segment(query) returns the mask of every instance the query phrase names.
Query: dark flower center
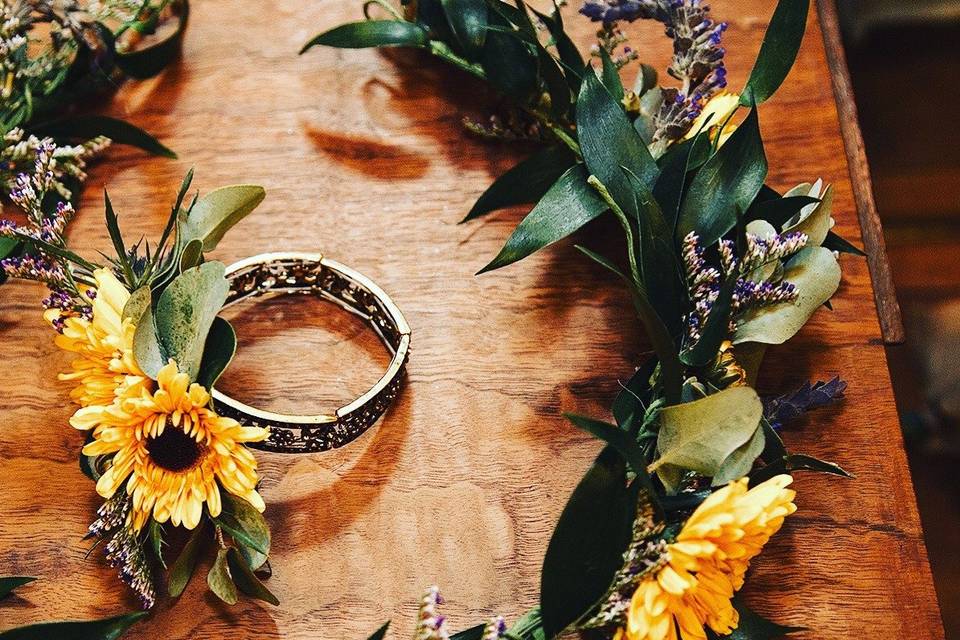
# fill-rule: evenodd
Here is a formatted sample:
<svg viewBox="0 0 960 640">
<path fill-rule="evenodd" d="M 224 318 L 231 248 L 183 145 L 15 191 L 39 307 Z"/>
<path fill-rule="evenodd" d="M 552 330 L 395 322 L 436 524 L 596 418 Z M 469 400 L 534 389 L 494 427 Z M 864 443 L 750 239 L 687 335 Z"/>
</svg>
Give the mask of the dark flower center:
<svg viewBox="0 0 960 640">
<path fill-rule="evenodd" d="M 199 443 L 179 429 L 168 425 L 159 437 L 147 439 L 146 447 L 152 461 L 160 467 L 173 472 L 180 472 L 193 468 L 200 460 L 205 448 Z"/>
</svg>

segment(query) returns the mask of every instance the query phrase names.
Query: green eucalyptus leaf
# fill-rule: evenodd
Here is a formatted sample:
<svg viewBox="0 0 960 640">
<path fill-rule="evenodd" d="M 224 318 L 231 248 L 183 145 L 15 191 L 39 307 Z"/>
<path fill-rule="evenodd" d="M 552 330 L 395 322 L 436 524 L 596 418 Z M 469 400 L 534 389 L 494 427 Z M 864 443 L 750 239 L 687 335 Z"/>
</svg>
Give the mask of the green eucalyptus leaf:
<svg viewBox="0 0 960 640">
<path fill-rule="evenodd" d="M 577 129 L 582 154 L 588 170 L 607 187 L 614 200 L 627 212 L 635 212 L 633 189 L 623 167 L 632 172 L 647 189 L 653 189 L 659 170 L 643 141 L 634 129 L 621 105 L 600 82 L 593 72 L 585 74 L 577 106 Z"/>
<path fill-rule="evenodd" d="M 733 600 L 733 604 L 739 615 L 738 627 L 729 635 L 723 637 L 729 640 L 776 640 L 788 634 L 805 630 L 803 627 L 790 627 L 777 624 L 764 618 L 750 609 L 740 598 L 735 596 Z"/>
<path fill-rule="evenodd" d="M 757 110 L 753 109 L 745 120 L 711 158 L 696 172 L 682 201 L 677 223 L 677 238 L 681 239 L 691 232 L 696 232 L 700 238 L 701 246 L 707 247 L 713 244 L 736 225 L 737 211 L 747 211 L 763 185 L 768 167 L 760 134 Z"/>
<path fill-rule="evenodd" d="M 246 595 L 269 603 L 277 606 L 281 603 L 254 574 L 252 569 L 248 565 L 246 560 L 236 548 L 230 547 L 227 553 L 227 559 L 231 574 L 237 587 Z"/>
<path fill-rule="evenodd" d="M 576 162 L 573 153 L 565 146 L 553 146 L 542 149 L 501 175 L 479 198 L 462 222 L 474 219 L 496 210 L 517 205 L 534 203 L 544 196 L 550 188 Z"/>
<path fill-rule="evenodd" d="M 547 638 L 553 638 L 589 611 L 608 589 L 615 573 L 621 566 L 623 553 L 630 541 L 632 523 L 636 508 L 636 498 L 626 486 L 626 467 L 621 455 L 608 445 L 572 493 L 562 513 L 549 543 L 542 568 L 540 606 L 544 631 Z"/>
<path fill-rule="evenodd" d="M 101 135 L 110 138 L 113 143 L 133 146 L 154 155 L 176 159 L 176 153 L 159 142 L 156 138 L 140 128 L 123 120 L 99 115 L 85 115 L 72 117 L 43 124 L 31 128 L 31 132 L 39 136 L 48 136 L 67 141 L 88 140 Z"/>
<path fill-rule="evenodd" d="M 757 429 L 763 413 L 763 405 L 757 393 L 751 387 L 740 386 L 729 388 L 701 399 L 664 408 L 659 412 L 660 428 L 657 444 L 658 458 L 649 469 L 657 470 L 662 480 L 674 478 L 673 471 L 679 469 L 692 470 L 712 478 L 732 453 L 749 441 Z"/>
<path fill-rule="evenodd" d="M 198 375 L 197 382 L 209 390 L 213 388 L 223 372 L 229 365 L 235 354 L 237 346 L 237 336 L 231 324 L 226 320 L 218 316 L 214 320 L 206 341 Z"/>
<path fill-rule="evenodd" d="M 547 192 L 540 201 L 515 229 L 496 258 L 478 272 L 483 273 L 504 267 L 524 258 L 538 250 L 570 235 L 607 210 L 607 205 L 587 182 L 586 170 L 582 164 L 578 164 L 565 172 Z"/>
<path fill-rule="evenodd" d="M 141 371 L 149 377 L 155 380 L 161 368 L 167 363 L 167 356 L 158 340 L 154 316 L 149 306 L 147 306 L 136 325 L 133 346 L 134 356 Z"/>
<path fill-rule="evenodd" d="M 415 23 L 395 20 L 366 20 L 341 25 L 316 36 L 304 45 L 300 52 L 302 54 L 314 46 L 319 45 L 342 48 L 397 47 L 426 47 L 429 43 L 429 36 L 427 31 Z"/>
<path fill-rule="evenodd" d="M 207 582 L 210 589 L 214 594 L 224 602 L 230 605 L 236 604 L 238 600 L 238 594 L 237 587 L 230 572 L 228 561 L 228 548 L 220 548 L 213 564 L 207 575 Z"/>
<path fill-rule="evenodd" d="M 793 65 L 802 42 L 806 26 L 809 0 L 780 0 L 770 21 L 755 65 L 740 99 L 742 105 L 761 104 L 775 93 L 785 79 Z"/>
<path fill-rule="evenodd" d="M 487 35 L 488 13 L 488 8 L 485 0 L 442 0 L 442 6 L 450 28 L 460 46 L 469 60 L 475 60 L 482 52 Z"/>
<path fill-rule="evenodd" d="M 193 575 L 204 540 L 204 533 L 207 528 L 205 523 L 201 523 L 193 531 L 178 557 L 171 566 L 168 575 L 168 592 L 171 597 L 176 598 L 182 594 Z"/>
<path fill-rule="evenodd" d="M 761 455 L 765 448 L 766 440 L 763 428 L 759 425 L 749 440 L 731 453 L 724 461 L 713 478 L 712 485 L 716 487 L 724 485 L 731 481 L 737 480 L 747 475 L 753 468 L 756 461 Z"/>
<path fill-rule="evenodd" d="M 8 595 L 15 589 L 36 580 L 36 577 L 18 576 L 0 576 L 0 598 L 4 598 Z"/>
<path fill-rule="evenodd" d="M 203 251 L 208 252 L 214 249 L 227 231 L 255 209 L 265 198 L 266 193 L 262 186 L 250 185 L 234 185 L 216 189 L 198 199 L 189 214 L 184 227 L 184 232 L 189 239 L 198 238 L 203 239 Z"/>
<path fill-rule="evenodd" d="M 734 344 L 746 342 L 757 342 L 767 344 L 781 344 L 797 333 L 819 307 L 829 300 L 838 288 L 841 278 L 840 267 L 832 252 L 822 247 L 806 247 L 786 263 L 783 278 L 797 287 L 798 300 L 751 310 L 744 314 L 737 327 L 733 340 Z"/>
<path fill-rule="evenodd" d="M 177 27 L 172 33 L 158 42 L 142 48 L 127 52 L 116 52 L 115 60 L 117 65 L 126 75 L 140 79 L 152 77 L 161 71 L 180 54 L 189 18 L 189 0 L 180 0 L 172 5 L 178 9 L 177 18 L 178 22 Z"/>
<path fill-rule="evenodd" d="M 150 613 L 146 611 L 139 611 L 114 617 L 96 620 L 82 621 L 48 622 L 29 625 L 8 630 L 0 633 L 0 640 L 115 640 L 120 637 L 134 624 Z"/>
<path fill-rule="evenodd" d="M 818 181 L 808 189 L 807 194 L 789 192 L 785 195 L 784 200 L 805 195 L 810 199 L 815 199 L 814 203 L 807 204 L 787 220 L 783 225 L 783 233 L 794 232 L 805 233 L 808 237 L 807 246 L 819 246 L 823 244 L 834 222 L 831 216 L 833 203 L 834 191 L 832 184 L 822 190 L 822 181 Z"/>
<path fill-rule="evenodd" d="M 162 293 L 157 303 L 155 315 L 156 333 L 162 352 L 177 362 L 180 371 L 187 373 L 191 381 L 195 381 L 199 372 L 207 337 L 215 317 L 222 308 L 229 291 L 229 285 L 224 275 L 226 266 L 218 262 L 209 262 L 184 272 L 172 281 Z"/>
<path fill-rule="evenodd" d="M 249 502 L 226 491 L 221 491 L 222 509 L 220 515 L 214 518 L 215 522 L 239 544 L 250 548 L 265 556 L 269 556 L 271 541 L 271 536 L 268 524 L 260 513 Z"/>
<path fill-rule="evenodd" d="M 179 274 L 201 264 L 203 257 L 203 241 L 198 236 L 191 239 L 184 245 L 179 257 Z"/>
<path fill-rule="evenodd" d="M 133 291 L 122 311 L 122 319 L 131 319 L 136 323 L 150 307 L 152 294 L 150 286 L 144 286 Z"/>
<path fill-rule="evenodd" d="M 390 625 L 390 621 L 387 621 L 375 632 L 370 636 L 369 636 L 368 640 L 383 640 L 386 636 L 388 629 Z"/>
</svg>

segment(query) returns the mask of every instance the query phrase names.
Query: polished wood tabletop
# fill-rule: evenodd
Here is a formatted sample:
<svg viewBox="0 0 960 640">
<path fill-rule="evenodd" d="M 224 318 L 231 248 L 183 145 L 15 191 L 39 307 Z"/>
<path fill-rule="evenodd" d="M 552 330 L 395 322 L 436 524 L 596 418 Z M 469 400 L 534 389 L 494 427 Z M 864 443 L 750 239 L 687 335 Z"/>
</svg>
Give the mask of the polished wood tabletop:
<svg viewBox="0 0 960 640">
<path fill-rule="evenodd" d="M 456 225 L 486 186 L 520 156 L 509 144 L 480 141 L 463 132 L 461 117 L 484 114 L 492 102 L 475 82 L 424 57 L 402 52 L 315 50 L 298 58 L 298 48 L 316 32 L 360 16 L 360 2 L 196 0 L 182 59 L 156 79 L 126 86 L 103 108 L 149 129 L 180 154 L 175 162 L 116 147 L 94 170 L 70 242 L 91 258 L 111 245 L 101 219 L 105 184 L 129 239 L 159 235 L 182 175 L 192 166 L 201 191 L 232 183 L 262 183 L 269 193 L 262 207 L 233 231 L 211 257 L 228 262 L 269 250 L 316 250 L 369 276 L 392 295 L 413 328 L 408 384 L 394 407 L 374 429 L 341 450 L 309 455 L 258 454 L 274 549 L 269 586 L 282 602 L 279 607 L 248 600 L 229 608 L 207 592 L 202 566 L 179 602 L 164 600 L 130 637 L 162 640 L 365 638 L 390 617 L 400 638 L 412 631 L 418 596 L 428 585 L 440 585 L 452 629 L 467 628 L 498 612 L 511 620 L 537 602 L 544 549 L 567 496 L 600 447 L 561 416 L 567 410 L 606 418 L 610 401 L 649 349 L 620 284 L 565 243 L 499 272 L 473 275 L 498 250 L 523 211 L 505 211 L 471 224 Z M 789 426 L 783 435 L 791 449 L 837 462 L 857 475 L 855 481 L 801 473 L 796 480 L 798 511 L 757 561 L 745 593 L 753 607 L 782 623 L 810 628 L 796 638 L 937 639 L 942 630 L 893 400 L 868 265 L 862 258 L 843 256 L 844 280 L 830 310 L 821 309 L 795 340 L 770 350 L 761 377 L 761 392 L 774 393 L 839 374 L 850 383 L 845 401 Z M 105 616 L 135 609 L 136 603 L 101 556 L 81 539 L 100 501 L 75 460 L 84 437 L 70 427 L 69 386 L 55 378 L 70 362 L 56 347 L 38 312 L 41 288 L 15 282 L 0 287 L 0 487 L 0 574 L 31 574 L 41 579 L 0 605 L 0 629 L 42 619 Z M 221 387 L 236 398 L 278 411 L 325 410 L 353 399 L 376 379 L 389 359 L 362 323 L 321 301 L 282 298 L 229 312 L 240 335 L 240 352 Z M 820 24 L 814 11 L 798 62 L 780 93 L 760 110 L 773 186 L 782 189 L 821 177 L 836 186 L 837 231 L 859 244 L 858 216 Z M 774 5 L 772 0 L 715 0 L 712 12 L 731 24 L 725 39 L 732 87 L 743 86 Z M 656 24 L 631 26 L 645 60 L 664 66 L 670 45 Z M 589 45 L 593 28 L 570 11 L 581 44 Z M 601 223 L 586 232 L 615 234 Z"/>
</svg>

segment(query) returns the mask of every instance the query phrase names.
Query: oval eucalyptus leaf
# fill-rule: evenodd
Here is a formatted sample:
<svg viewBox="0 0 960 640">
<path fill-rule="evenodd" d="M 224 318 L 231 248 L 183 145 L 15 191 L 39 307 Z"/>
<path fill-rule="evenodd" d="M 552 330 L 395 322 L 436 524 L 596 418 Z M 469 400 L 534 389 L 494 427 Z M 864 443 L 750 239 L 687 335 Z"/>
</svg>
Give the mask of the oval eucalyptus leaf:
<svg viewBox="0 0 960 640">
<path fill-rule="evenodd" d="M 631 539 L 632 524 L 637 501 L 626 486 L 626 468 L 623 458 L 609 445 L 601 453 L 570 496 L 551 538 L 544 560 L 541 576 L 540 610 L 546 638 L 554 638 L 589 611 L 608 590 L 615 574 L 622 564 L 622 556 Z"/>
<path fill-rule="evenodd" d="M 228 561 L 228 549 L 224 548 L 220 548 L 213 564 L 207 575 L 208 586 L 213 593 L 224 602 L 230 605 L 234 605 L 238 600 L 238 594 L 237 587 L 230 572 Z"/>
<path fill-rule="evenodd" d="M 798 293 L 798 300 L 752 310 L 743 315 L 734 334 L 733 343 L 756 342 L 766 344 L 781 344 L 797 333 L 819 307 L 829 300 L 839 287 L 841 276 L 840 266 L 831 251 L 822 247 L 806 247 L 786 263 L 783 279 L 795 285 Z"/>
<path fill-rule="evenodd" d="M 198 266 L 202 262 L 203 250 L 203 241 L 199 238 L 194 238 L 187 242 L 180 253 L 179 264 L 179 272 L 182 273 L 191 268 Z"/>
<path fill-rule="evenodd" d="M 234 185 L 217 189 L 206 194 L 197 200 L 190 212 L 183 227 L 186 239 L 200 238 L 203 242 L 202 251 L 208 252 L 214 249 L 227 231 L 255 209 L 265 198 L 266 193 L 263 187 L 255 185 Z"/>
<path fill-rule="evenodd" d="M 587 182 L 587 174 L 583 165 L 579 164 L 566 171 L 515 229 L 495 259 L 477 273 L 480 274 L 506 266 L 522 259 L 536 251 L 568 236 L 607 210 L 607 205 Z"/>
<path fill-rule="evenodd" d="M 195 381 L 199 372 L 207 337 L 215 317 L 222 308 L 229 291 L 229 284 L 224 276 L 225 266 L 219 262 L 209 262 L 184 272 L 172 281 L 163 292 L 158 300 L 154 317 L 156 332 L 162 352 L 177 362 L 180 371 L 187 373 L 191 381 Z"/>
<path fill-rule="evenodd" d="M 761 104 L 775 93 L 785 79 L 793 65 L 802 42 L 806 26 L 809 0 L 780 0 L 770 21 L 756 62 L 740 99 L 742 105 Z"/>
<path fill-rule="evenodd" d="M 176 598 L 182 594 L 193 575 L 204 540 L 204 533 L 207 528 L 204 521 L 194 529 L 180 554 L 171 566 L 168 575 L 168 592 L 171 597 Z"/>
<path fill-rule="evenodd" d="M 696 172 L 682 201 L 677 222 L 677 238 L 681 239 L 694 230 L 699 235 L 701 246 L 707 247 L 713 244 L 736 225 L 737 211 L 747 211 L 762 187 L 767 173 L 768 166 L 761 140 L 757 110 L 753 109 L 732 135 L 706 163 Z"/>
<path fill-rule="evenodd" d="M 113 143 L 133 146 L 154 155 L 177 159 L 176 153 L 162 144 L 154 137 L 141 128 L 122 120 L 106 116 L 96 115 L 87 115 L 67 118 L 31 127 L 31 132 L 39 136 L 50 136 L 60 140 L 72 141 L 87 140 L 102 135 L 110 138 Z"/>
<path fill-rule="evenodd" d="M 222 512 L 215 520 L 224 530 L 231 535 L 238 544 L 249 547 L 267 557 L 270 551 L 271 537 L 269 527 L 262 515 L 248 502 L 226 491 L 221 491 L 222 507 Z"/>
<path fill-rule="evenodd" d="M 728 457 L 751 438 L 757 429 L 763 414 L 763 405 L 757 393 L 748 386 L 731 387 L 702 399 L 663 408 L 659 413 L 660 427 L 657 443 L 658 459 L 651 465 L 650 470 L 657 470 L 661 477 L 668 476 L 675 469 L 692 470 L 712 478 Z"/>
<path fill-rule="evenodd" d="M 189 20 L 190 9 L 188 0 L 179 0 L 171 5 L 179 11 L 176 15 L 178 21 L 177 28 L 170 34 L 159 41 L 146 47 L 128 52 L 117 52 L 115 57 L 117 65 L 125 74 L 138 79 L 148 78 L 157 74 L 167 66 L 180 54 L 184 37 Z"/>
<path fill-rule="evenodd" d="M 819 199 L 817 201 L 806 205 L 802 208 L 783 225 L 783 232 L 798 232 L 805 233 L 808 237 L 808 246 L 821 246 L 824 242 L 834 223 L 832 213 L 834 190 L 831 184 L 822 190 L 822 181 L 817 181 L 806 194 L 797 194 L 798 196 L 805 195 L 809 198 Z"/>
<path fill-rule="evenodd" d="M 235 354 L 237 346 L 237 336 L 231 324 L 226 320 L 218 316 L 214 320 L 206 341 L 198 375 L 197 382 L 209 390 L 213 388 L 225 369 L 229 366 Z"/>
<path fill-rule="evenodd" d="M 277 606 L 281 603 L 254 574 L 244 558 L 236 548 L 230 547 L 227 553 L 227 559 L 231 574 L 237 587 L 246 595 L 269 603 Z"/>
<path fill-rule="evenodd" d="M 429 44 L 429 36 L 426 30 L 414 23 L 396 20 L 365 20 L 341 25 L 316 36 L 304 45 L 300 51 L 300 55 L 314 46 L 319 45 L 341 48 L 389 47 L 393 46 L 424 47 Z"/>
<path fill-rule="evenodd" d="M 752 470 L 756 461 L 765 449 L 766 440 L 763 428 L 758 426 L 752 437 L 745 443 L 731 453 L 722 464 L 713 478 L 712 486 L 721 486 L 745 476 Z"/>
<path fill-rule="evenodd" d="M 50 622 L 29 625 L 8 630 L 0 633 L 0 640 L 115 640 L 121 636 L 134 624 L 149 614 L 146 610 L 104 619 L 84 621 Z"/>
<path fill-rule="evenodd" d="M 122 319 L 130 319 L 137 323 L 150 306 L 152 294 L 150 286 L 145 286 L 139 288 L 133 292 L 127 301 L 122 312 Z"/>
<path fill-rule="evenodd" d="M 18 576 L 0 576 L 0 598 L 4 598 L 8 595 L 15 589 L 36 580 L 36 577 Z"/>
<path fill-rule="evenodd" d="M 153 314 L 149 306 L 143 312 L 135 330 L 133 346 L 134 356 L 138 365 L 143 373 L 155 380 L 160 370 L 167 362 L 167 357 L 158 340 Z"/>
<path fill-rule="evenodd" d="M 486 40 L 488 19 L 488 8 L 485 0 L 442 0 L 441 3 L 451 30 L 469 60 L 476 60 L 481 53 Z"/>
<path fill-rule="evenodd" d="M 536 203 L 576 161 L 573 154 L 566 146 L 551 146 L 538 151 L 503 174 L 482 194 L 462 222 L 472 220 L 492 211 L 517 205 Z"/>
</svg>

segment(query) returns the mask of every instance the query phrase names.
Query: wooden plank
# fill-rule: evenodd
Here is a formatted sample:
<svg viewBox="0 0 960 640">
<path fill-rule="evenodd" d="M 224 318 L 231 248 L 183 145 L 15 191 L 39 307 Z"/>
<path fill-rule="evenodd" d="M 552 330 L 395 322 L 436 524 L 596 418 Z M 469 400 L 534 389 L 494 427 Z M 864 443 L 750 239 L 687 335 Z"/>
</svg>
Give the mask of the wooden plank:
<svg viewBox="0 0 960 640">
<path fill-rule="evenodd" d="M 174 163 L 119 149 L 96 169 L 71 239 L 87 253 L 109 248 L 97 186 L 106 184 L 129 237 L 158 234 L 183 172 L 194 165 L 201 190 L 236 182 L 258 182 L 268 187 L 267 202 L 222 243 L 215 256 L 228 262 L 270 249 L 320 250 L 374 278 L 395 299 L 414 329 L 408 387 L 382 423 L 344 450 L 300 457 L 260 454 L 267 517 L 275 531 L 272 588 L 283 604 L 277 608 L 247 600 L 230 609 L 207 594 L 202 567 L 178 603 L 164 602 L 133 637 L 164 640 L 364 638 L 391 617 L 398 637 L 411 632 L 417 596 L 430 583 L 442 586 L 452 627 L 465 628 L 499 612 L 512 619 L 536 602 L 542 553 L 565 500 L 599 446 L 565 422 L 562 411 L 607 416 L 610 401 L 647 348 L 620 284 L 565 244 L 501 272 L 477 278 L 471 274 L 496 253 L 521 213 L 507 212 L 469 226 L 455 224 L 485 187 L 516 158 L 507 145 L 479 142 L 461 131 L 461 115 L 486 111 L 475 84 L 420 56 L 391 52 L 319 50 L 298 58 L 295 51 L 315 32 L 360 15 L 351 2 L 280 0 L 270 3 L 205 0 L 196 3 L 183 61 L 149 84 L 125 86 L 109 110 L 159 134 L 182 158 Z M 797 479 L 799 512 L 757 561 L 745 597 L 779 622 L 810 627 L 796 638 L 943 638 L 898 425 L 867 264 L 844 256 L 844 281 L 831 312 L 823 309 L 792 343 L 772 350 L 762 377 L 762 392 L 783 392 L 806 380 L 842 374 L 850 383 L 847 401 L 787 430 L 785 437 L 793 449 L 838 462 L 858 475 L 854 482 L 801 474 Z M 113 614 L 136 605 L 103 560 L 81 540 L 99 500 L 75 463 L 82 436 L 69 428 L 68 386 L 54 377 L 67 363 L 38 317 L 39 288 L 15 283 L 0 290 L 0 360 L 9 366 L 0 382 L 0 475 L 5 481 L 0 510 L 0 571 L 42 578 L 0 608 L 0 628 L 33 620 Z M 362 326 L 321 304 L 283 300 L 251 310 L 238 320 L 242 351 L 223 388 L 235 397 L 274 409 L 324 409 L 341 401 L 376 376 L 384 358 Z M 761 114 L 774 186 L 784 188 L 821 176 L 836 185 L 837 231 L 859 242 L 855 201 L 816 15 L 795 69 Z M 726 39 L 732 87 L 742 86 L 761 41 L 773 1 L 716 0 L 714 12 L 731 23 Z M 662 68 L 670 51 L 660 26 L 631 25 L 649 61 Z M 579 43 L 589 44 L 594 27 L 570 14 Z"/>
<path fill-rule="evenodd" d="M 877 212 L 863 138 L 860 130 L 856 105 L 842 42 L 835 0 L 816 0 L 821 23 L 827 61 L 832 79 L 853 189 L 860 221 L 861 231 L 874 286 L 874 298 L 878 309 L 880 324 L 884 339 L 887 344 L 902 344 L 905 340 L 905 333 L 893 279 L 886 251 L 881 221 Z"/>
</svg>

